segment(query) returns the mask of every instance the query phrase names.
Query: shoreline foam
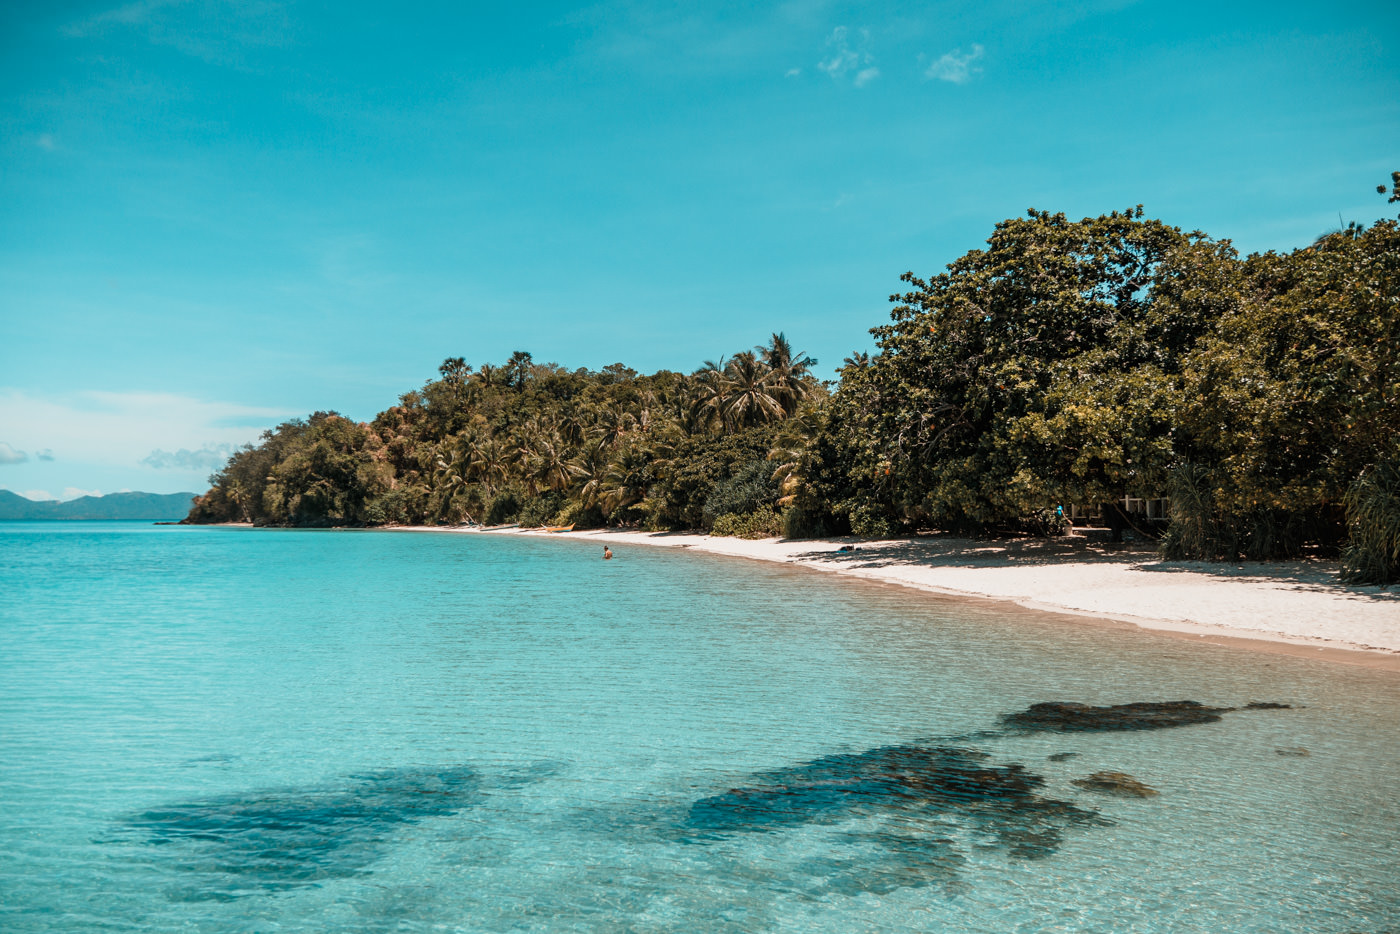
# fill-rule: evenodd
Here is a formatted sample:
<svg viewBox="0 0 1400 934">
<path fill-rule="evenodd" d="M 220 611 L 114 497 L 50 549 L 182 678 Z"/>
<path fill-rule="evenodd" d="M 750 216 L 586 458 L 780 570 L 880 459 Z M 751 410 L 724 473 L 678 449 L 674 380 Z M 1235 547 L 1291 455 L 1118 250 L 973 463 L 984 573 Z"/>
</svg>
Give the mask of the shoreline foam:
<svg viewBox="0 0 1400 934">
<path fill-rule="evenodd" d="M 774 562 L 954 597 L 1004 600 L 1034 610 L 1076 617 L 1083 623 L 1108 621 L 1166 633 L 1190 640 L 1400 671 L 1400 591 L 1340 584 L 1335 561 L 1232 564 L 1163 561 L 1147 546 L 1097 544 L 1081 536 L 1053 540 L 979 541 L 935 537 L 887 541 L 742 539 L 685 533 L 653 533 L 607 529 L 548 533 L 538 530 L 438 529 L 434 530 L 593 540 L 618 545 L 687 548 L 711 554 Z M 843 544 L 858 550 L 840 553 Z"/>
</svg>

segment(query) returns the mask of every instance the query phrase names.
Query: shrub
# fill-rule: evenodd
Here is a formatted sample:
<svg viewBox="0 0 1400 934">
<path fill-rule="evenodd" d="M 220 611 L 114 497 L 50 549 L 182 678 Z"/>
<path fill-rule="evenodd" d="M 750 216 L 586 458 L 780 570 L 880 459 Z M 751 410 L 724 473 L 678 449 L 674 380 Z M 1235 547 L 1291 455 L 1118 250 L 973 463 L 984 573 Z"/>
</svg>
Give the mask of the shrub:
<svg viewBox="0 0 1400 934">
<path fill-rule="evenodd" d="M 1239 552 L 1239 538 L 1218 507 L 1213 472 L 1199 465 L 1185 464 L 1172 471 L 1169 482 L 1170 504 L 1170 524 L 1161 541 L 1160 552 L 1167 560 L 1200 560 L 1217 561 L 1235 557 Z"/>
<path fill-rule="evenodd" d="M 1400 582 L 1400 459 L 1391 459 L 1367 467 L 1350 487 L 1345 498 L 1350 539 L 1341 553 L 1343 579 L 1351 583 L 1385 584 Z"/>
<path fill-rule="evenodd" d="M 606 516 L 598 505 L 586 506 L 574 500 L 563 506 L 548 523 L 559 526 L 567 526 L 572 525 L 580 529 L 603 528 L 606 524 Z"/>
<path fill-rule="evenodd" d="M 872 505 L 860 505 L 852 510 L 850 519 L 852 532 L 856 537 L 875 539 L 893 538 L 898 526 L 880 507 Z"/>
<path fill-rule="evenodd" d="M 395 525 L 409 524 L 418 520 L 421 511 L 420 496 L 414 496 L 419 491 L 411 491 L 401 487 L 387 491 L 369 502 L 365 508 L 364 517 L 365 524 L 374 526 L 390 524 Z"/>
<path fill-rule="evenodd" d="M 772 506 L 779 494 L 779 484 L 772 476 L 774 468 L 772 462 L 765 458 L 748 462 L 738 467 L 733 475 L 716 484 L 704 502 L 703 515 L 705 520 L 712 523 L 719 517 L 727 515 L 749 515 L 765 507 L 772 511 Z"/>
<path fill-rule="evenodd" d="M 793 506 L 784 510 L 781 515 L 781 523 L 782 537 L 790 539 L 818 538 L 828 534 L 824 524 L 819 517 L 797 506 Z"/>
<path fill-rule="evenodd" d="M 507 490 L 499 493 L 493 498 L 486 512 L 485 524 L 489 526 L 515 521 L 521 510 L 521 505 L 514 491 Z"/>
<path fill-rule="evenodd" d="M 759 539 L 779 537 L 783 534 L 782 520 L 771 506 L 764 505 L 748 514 L 729 513 L 716 518 L 710 533 L 717 536 L 736 537 L 747 539 Z"/>
<path fill-rule="evenodd" d="M 540 494 L 529 498 L 521 505 L 517 520 L 523 527 L 535 527 L 544 525 L 552 519 L 560 510 L 565 502 L 564 494 L 552 490 L 548 490 Z"/>
</svg>

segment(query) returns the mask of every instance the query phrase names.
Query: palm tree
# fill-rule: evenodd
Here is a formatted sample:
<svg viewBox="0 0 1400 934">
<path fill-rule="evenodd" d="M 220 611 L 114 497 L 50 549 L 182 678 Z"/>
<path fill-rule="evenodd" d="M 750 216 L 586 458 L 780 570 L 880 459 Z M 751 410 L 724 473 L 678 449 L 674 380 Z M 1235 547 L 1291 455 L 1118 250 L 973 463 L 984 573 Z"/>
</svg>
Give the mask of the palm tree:
<svg viewBox="0 0 1400 934">
<path fill-rule="evenodd" d="M 580 472 L 565 456 L 565 447 L 561 440 L 557 436 L 536 438 L 528 460 L 526 476 L 528 484 L 536 488 L 545 487 L 558 491 L 565 491 L 569 489 Z"/>
<path fill-rule="evenodd" d="M 633 415 L 617 405 L 608 405 L 597 413 L 591 433 L 592 436 L 601 440 L 609 447 L 615 446 L 637 425 Z"/>
<path fill-rule="evenodd" d="M 596 439 L 589 441 L 579 449 L 572 466 L 575 477 L 583 483 L 580 490 L 581 499 L 585 506 L 592 506 L 598 498 L 609 459 L 609 450 L 601 441 Z"/>
<path fill-rule="evenodd" d="M 777 463 L 771 478 L 779 482 L 780 497 L 777 502 L 779 506 L 791 505 L 810 471 L 814 456 L 814 441 L 818 433 L 817 421 L 810 412 L 804 415 L 792 418 L 785 422 L 775 443 L 768 455 L 768 459 Z"/>
<path fill-rule="evenodd" d="M 575 407 L 571 403 L 562 417 L 558 419 L 557 426 L 558 434 L 568 446 L 576 448 L 584 443 L 587 435 L 587 425 Z"/>
<path fill-rule="evenodd" d="M 533 372 L 532 355 L 525 351 L 514 351 L 504 367 L 507 378 L 507 382 L 510 387 L 518 390 L 523 389 L 526 383 Z"/>
<path fill-rule="evenodd" d="M 501 369 L 493 364 L 485 363 L 474 373 L 470 374 L 468 378 L 471 385 L 479 391 L 492 388 L 500 384 L 503 380 Z"/>
<path fill-rule="evenodd" d="M 725 424 L 724 412 L 729 383 L 726 375 L 727 361 L 722 356 L 718 362 L 708 360 L 690 379 L 691 400 L 690 415 L 695 429 L 702 429 L 718 422 L 722 428 Z"/>
<path fill-rule="evenodd" d="M 469 490 L 471 478 L 470 452 L 475 440 L 464 432 L 444 440 L 439 450 L 431 477 L 433 498 L 437 501 L 436 516 L 439 520 L 448 513 L 456 502 Z M 469 520 L 470 516 L 463 508 L 463 512 Z"/>
<path fill-rule="evenodd" d="M 754 349 L 772 374 L 772 394 L 780 403 L 785 415 L 792 415 L 810 391 L 810 369 L 818 362 L 803 352 L 794 355 L 790 344 L 782 332 L 772 334 L 769 346 L 760 345 Z"/>
<path fill-rule="evenodd" d="M 611 515 L 643 501 L 647 492 L 647 471 L 652 459 L 647 452 L 638 446 L 626 445 L 607 464 L 600 475 L 596 473 L 584 487 L 585 503 L 589 505 L 598 504 L 606 514 Z"/>
<path fill-rule="evenodd" d="M 530 430 L 528 421 L 519 431 L 511 436 L 507 448 L 508 466 L 512 473 L 525 483 L 526 492 L 533 497 L 539 492 L 539 486 L 531 475 L 530 467 L 537 442 L 536 434 Z"/>
<path fill-rule="evenodd" d="M 489 496 L 494 495 L 497 483 L 504 481 L 508 477 L 509 453 L 495 437 L 489 437 L 483 440 L 473 440 L 468 449 L 468 461 L 472 478 L 481 483 Z"/>
<path fill-rule="evenodd" d="M 728 384 L 722 402 L 722 419 L 729 427 L 734 428 L 780 420 L 784 417 L 784 407 L 774 393 L 774 374 L 752 351 L 736 354 L 724 371 Z"/>
</svg>

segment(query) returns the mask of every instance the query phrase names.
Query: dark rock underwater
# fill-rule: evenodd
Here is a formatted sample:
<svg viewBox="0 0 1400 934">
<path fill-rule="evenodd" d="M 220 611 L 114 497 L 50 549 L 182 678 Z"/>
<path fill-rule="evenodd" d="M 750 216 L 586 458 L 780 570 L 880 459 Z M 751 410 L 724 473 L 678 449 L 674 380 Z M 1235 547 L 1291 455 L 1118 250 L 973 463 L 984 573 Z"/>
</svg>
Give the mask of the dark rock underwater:
<svg viewBox="0 0 1400 934">
<path fill-rule="evenodd" d="M 833 827 L 833 855 L 808 862 L 803 871 L 842 890 L 867 891 L 953 882 L 966 860 L 959 846 L 998 850 L 1014 860 L 1052 857 L 1073 831 L 1114 824 L 1098 810 L 1045 794 L 1046 779 L 1020 763 L 1001 761 L 967 743 L 1005 739 L 1046 731 L 1080 733 L 1153 730 L 1216 722 L 1233 709 L 1176 700 L 1101 707 L 1059 702 L 1043 703 L 1000 717 L 1002 728 L 955 737 L 831 755 L 750 775 L 740 786 L 696 799 L 671 818 L 647 819 L 645 804 L 635 813 L 598 813 L 595 828 L 601 833 L 704 846 L 745 834 L 771 834 L 803 827 Z M 556 772 L 548 765 L 485 779 L 469 766 L 387 770 L 350 776 L 327 785 L 208 797 L 145 810 L 124 820 L 123 833 L 159 849 L 151 854 L 200 877 L 200 882 L 175 896 L 188 900 L 227 899 L 288 889 L 368 873 L 402 829 L 478 805 L 486 793 L 548 778 Z M 1159 792 L 1122 771 L 1104 770 L 1067 783 L 1089 792 L 1125 798 L 1154 798 Z M 1052 762 L 1064 762 L 1080 754 L 1065 750 L 1045 757 Z M 1250 704 L 1248 709 L 1287 709 L 1284 704 Z M 861 854 L 846 860 L 838 855 L 849 846 Z"/>
<path fill-rule="evenodd" d="M 338 784 L 209 797 L 146 810 L 125 820 L 125 830 L 158 847 L 182 869 L 204 876 L 204 882 L 180 896 L 190 900 L 235 898 L 241 895 L 282 890 L 360 874 L 384 853 L 395 830 L 433 818 L 450 815 L 479 802 L 483 792 L 482 778 L 471 767 L 454 767 L 387 770 L 351 776 Z"/>
</svg>

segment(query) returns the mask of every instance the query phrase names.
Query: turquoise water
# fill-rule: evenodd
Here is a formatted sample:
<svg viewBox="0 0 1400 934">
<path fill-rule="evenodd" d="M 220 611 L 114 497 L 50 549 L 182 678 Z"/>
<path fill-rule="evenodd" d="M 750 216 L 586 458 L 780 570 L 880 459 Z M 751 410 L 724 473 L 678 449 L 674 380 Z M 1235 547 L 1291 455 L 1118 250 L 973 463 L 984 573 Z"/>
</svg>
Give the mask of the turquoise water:
<svg viewBox="0 0 1400 934">
<path fill-rule="evenodd" d="M 952 601 L 785 568 L 666 549 L 623 547 L 605 564 L 593 543 L 470 535 L 180 528 L 93 523 L 0 525 L 0 929 L 7 931 L 753 931 L 1378 932 L 1400 928 L 1400 676 L 1071 623 L 997 604 Z M 1219 707 L 1274 700 L 1295 709 L 1228 711 L 1215 722 L 1152 731 L 1063 733 L 1007 729 L 999 717 L 1047 700 L 1107 704 L 1188 699 Z M 1071 783 L 1099 771 L 1126 772 L 1161 793 L 1148 798 L 1106 796 Z"/>
</svg>

